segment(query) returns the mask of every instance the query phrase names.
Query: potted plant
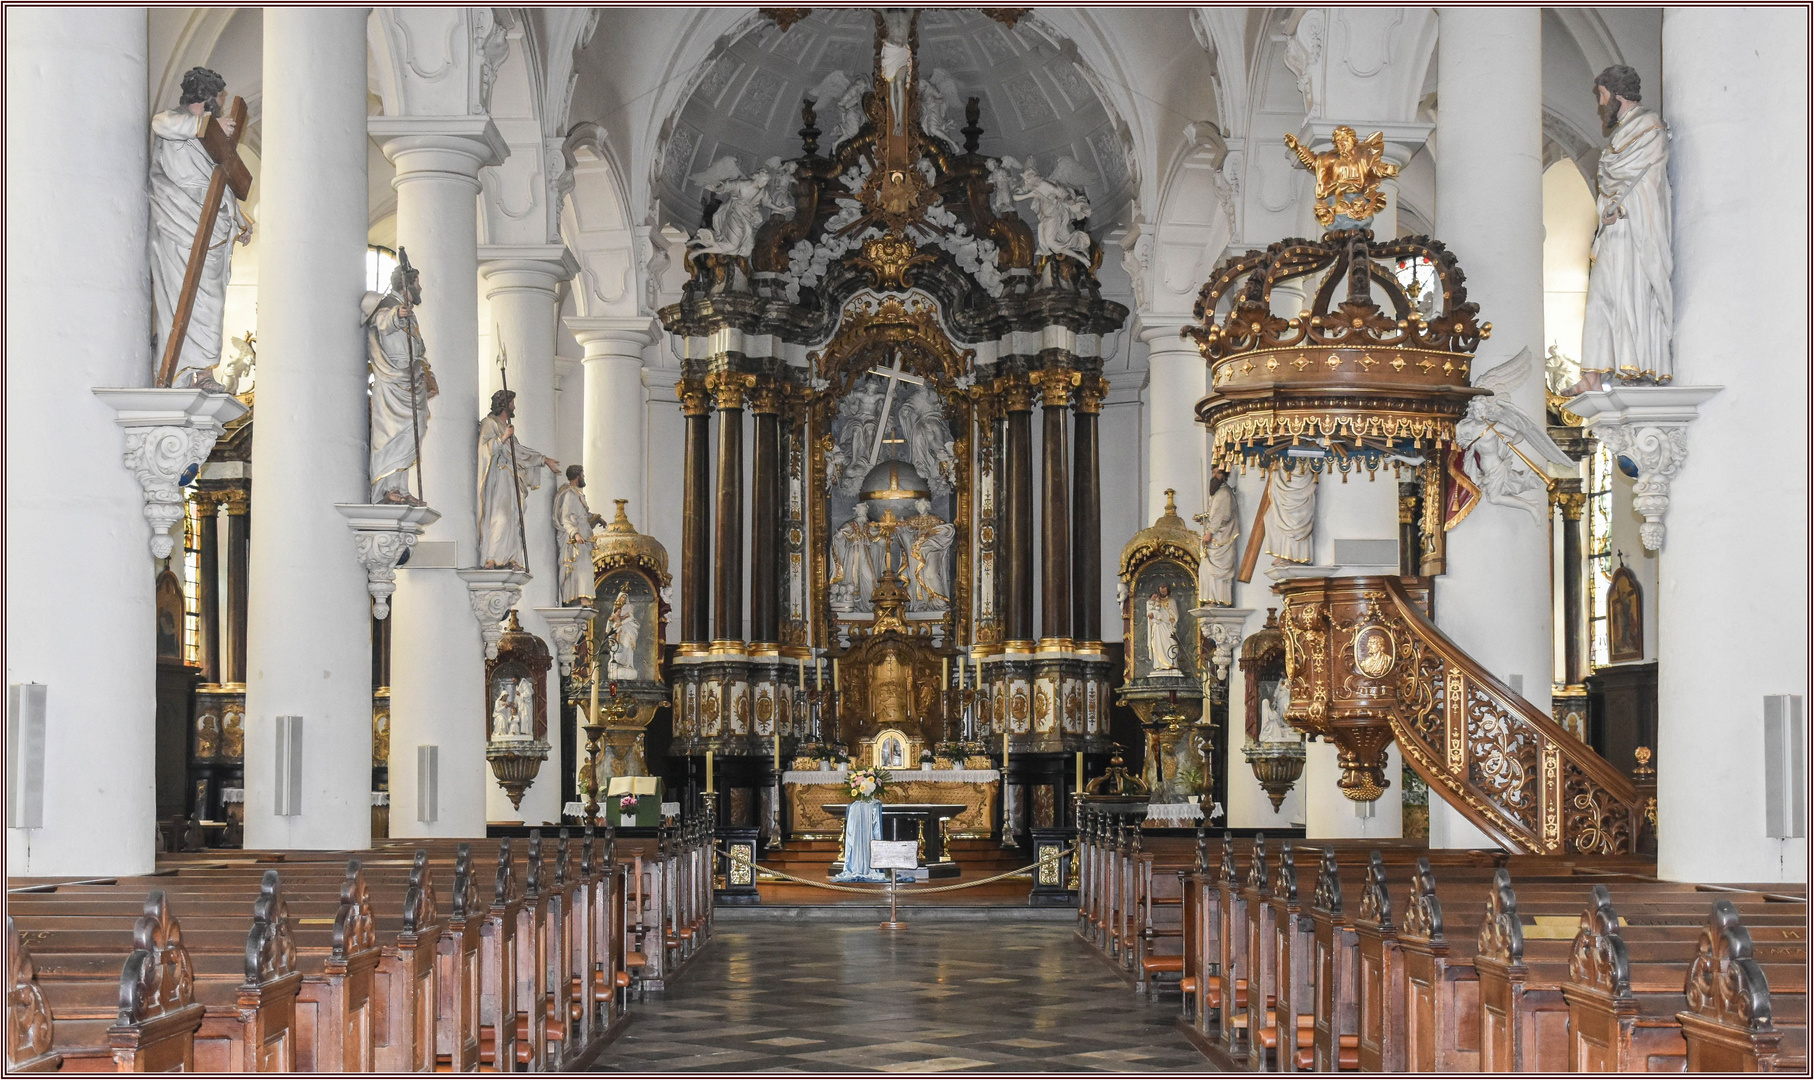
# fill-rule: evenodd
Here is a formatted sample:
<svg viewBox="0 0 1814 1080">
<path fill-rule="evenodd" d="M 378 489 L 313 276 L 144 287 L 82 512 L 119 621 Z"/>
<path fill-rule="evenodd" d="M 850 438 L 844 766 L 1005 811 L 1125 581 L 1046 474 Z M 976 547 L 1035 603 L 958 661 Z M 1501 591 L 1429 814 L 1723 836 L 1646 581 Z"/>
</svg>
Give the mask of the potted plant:
<svg viewBox="0 0 1814 1080">
<path fill-rule="evenodd" d="M 934 766 L 934 756 L 931 750 L 922 750 L 919 759 L 919 763 L 921 771 L 931 771 Z"/>
</svg>

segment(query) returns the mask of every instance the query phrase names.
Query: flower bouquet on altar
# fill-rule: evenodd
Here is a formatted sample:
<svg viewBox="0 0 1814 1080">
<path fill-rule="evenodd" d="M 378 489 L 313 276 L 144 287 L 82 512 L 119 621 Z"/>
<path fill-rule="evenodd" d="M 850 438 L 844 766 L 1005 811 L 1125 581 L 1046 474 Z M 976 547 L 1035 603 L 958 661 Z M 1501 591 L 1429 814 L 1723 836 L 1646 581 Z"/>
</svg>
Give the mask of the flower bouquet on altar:
<svg viewBox="0 0 1814 1080">
<path fill-rule="evenodd" d="M 621 826 L 631 827 L 636 825 L 639 802 L 639 797 L 634 794 L 624 794 L 619 800 L 619 810 Z"/>
<path fill-rule="evenodd" d="M 878 768 L 851 770 L 846 780 L 847 792 L 850 800 L 846 809 L 842 846 L 843 870 L 830 879 L 835 882 L 880 882 L 886 880 L 885 876 L 870 866 L 870 842 L 882 838 L 880 799 L 890 778 L 885 770 Z"/>
</svg>

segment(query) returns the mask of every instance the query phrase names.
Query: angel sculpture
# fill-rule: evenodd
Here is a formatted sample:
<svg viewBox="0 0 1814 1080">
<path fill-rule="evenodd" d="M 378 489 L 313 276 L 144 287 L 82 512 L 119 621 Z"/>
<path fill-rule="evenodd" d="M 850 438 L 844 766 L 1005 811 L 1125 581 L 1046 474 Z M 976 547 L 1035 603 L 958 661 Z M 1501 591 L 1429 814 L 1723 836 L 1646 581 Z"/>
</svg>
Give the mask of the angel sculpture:
<svg viewBox="0 0 1814 1080">
<path fill-rule="evenodd" d="M 735 156 L 727 155 L 720 158 L 705 170 L 690 177 L 689 183 L 719 196 L 720 201 L 709 226 L 702 227 L 688 244 L 689 254 L 725 254 L 746 258 L 753 250 L 757 230 L 773 210 L 788 208 L 792 203 L 775 204 L 772 198 L 771 175 L 767 167 L 745 177 Z"/>
<path fill-rule="evenodd" d="M 1361 141 L 1352 127 L 1341 125 L 1332 134 L 1333 151 L 1313 153 L 1288 132 L 1283 138 L 1301 164 L 1315 176 L 1315 218 L 1325 227 L 1331 226 L 1338 215 L 1360 223 L 1369 220 L 1385 208 L 1388 199 L 1378 189 L 1380 182 L 1398 176 L 1398 166 L 1383 159 L 1384 148 L 1383 133 L 1377 132 Z"/>
<path fill-rule="evenodd" d="M 1089 176 L 1073 158 L 1062 156 L 1052 168 L 1052 178 L 1041 178 L 1030 159 L 1022 168 L 1020 189 L 1014 196 L 1015 201 L 1030 201 L 1038 219 L 1036 234 L 1036 256 L 1067 256 L 1087 267 L 1091 265 L 1091 240 L 1087 232 L 1074 226 L 1087 219 L 1091 211 L 1091 206 L 1082 186 Z"/>
<path fill-rule="evenodd" d="M 1463 448 L 1463 472 L 1476 484 L 1487 502 L 1526 509 L 1541 523 L 1548 523 L 1548 494 L 1550 472 L 1572 473 L 1576 466 L 1539 423 L 1511 400 L 1510 394 L 1529 378 L 1534 364 L 1528 346 L 1510 360 L 1476 377 L 1473 384 L 1492 393 L 1472 399 L 1456 430 L 1457 443 Z"/>
<path fill-rule="evenodd" d="M 941 68 L 936 68 L 920 83 L 920 125 L 925 134 L 941 139 L 955 147 L 959 145 L 956 129 L 947 111 L 960 100 L 958 87 L 953 77 Z"/>
<path fill-rule="evenodd" d="M 1014 212 L 1014 172 L 1022 167 L 1014 157 L 1004 157 L 997 159 L 988 159 L 988 180 L 991 189 L 989 201 L 991 212 L 999 218 Z"/>
</svg>

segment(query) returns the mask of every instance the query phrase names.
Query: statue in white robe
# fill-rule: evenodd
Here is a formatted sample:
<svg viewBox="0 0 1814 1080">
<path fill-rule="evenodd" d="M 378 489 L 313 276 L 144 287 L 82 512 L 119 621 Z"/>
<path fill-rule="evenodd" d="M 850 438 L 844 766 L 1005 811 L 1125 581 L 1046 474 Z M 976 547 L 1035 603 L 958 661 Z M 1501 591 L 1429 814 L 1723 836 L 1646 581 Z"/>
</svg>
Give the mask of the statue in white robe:
<svg viewBox="0 0 1814 1080">
<path fill-rule="evenodd" d="M 479 566 L 486 569 L 527 568 L 523 542 L 523 511 L 528 491 L 539 488 L 542 466 L 559 475 L 559 463 L 513 439 L 514 392 L 501 390 L 493 394 L 490 414 L 481 421 L 478 450 Z"/>
<path fill-rule="evenodd" d="M 1306 468 L 1290 472 L 1280 469 L 1272 475 L 1270 497 L 1264 517 L 1264 551 L 1280 562 L 1309 563 L 1313 557 L 1313 533 L 1318 475 Z"/>
<path fill-rule="evenodd" d="M 369 405 L 370 421 L 369 467 L 371 503 L 423 504 L 410 490 L 410 471 L 416 463 L 430 417 L 429 400 L 438 394 L 438 387 L 424 354 L 423 343 L 414 316 L 414 308 L 423 298 L 417 274 L 403 262 L 393 272 L 389 293 L 367 292 L 361 306 L 366 336 L 368 367 L 372 377 Z"/>
<path fill-rule="evenodd" d="M 1202 603 L 1227 606 L 1233 604 L 1233 584 L 1236 571 L 1236 548 L 1239 530 L 1237 504 L 1226 470 L 1214 468 L 1211 475 L 1211 488 L 1208 505 L 1203 513 L 1196 515 L 1195 520 L 1203 527 L 1201 564 L 1199 574 L 1199 597 Z"/>
<path fill-rule="evenodd" d="M 1170 595 L 1170 585 L 1161 585 L 1146 601 L 1147 645 L 1151 675 L 1175 675 L 1180 673 L 1178 667 L 1178 642 L 1177 631 L 1179 612 L 1177 601 Z"/>
<path fill-rule="evenodd" d="M 584 494 L 586 484 L 582 465 L 569 465 L 566 470 L 567 482 L 556 491 L 553 514 L 559 563 L 560 602 L 566 606 L 590 603 L 595 591 L 595 578 L 591 556 L 593 528 L 604 524 L 601 516 L 591 512 Z"/>
<path fill-rule="evenodd" d="M 1586 381 L 1596 388 L 1609 373 L 1623 381 L 1666 383 L 1673 379 L 1673 270 L 1671 192 L 1667 173 L 1669 133 L 1659 114 L 1640 105 L 1639 75 L 1630 67 L 1614 66 L 1601 73 L 1594 85 L 1609 144 L 1599 158 L 1597 203 L 1600 219 L 1594 241 L 1583 332 L 1581 367 Z"/>
<path fill-rule="evenodd" d="M 948 582 L 949 552 L 955 538 L 955 526 L 932 514 L 930 500 L 916 500 L 916 515 L 903 523 L 902 530 L 907 546 L 906 557 L 909 582 L 909 611 L 944 611 L 950 607 L 950 588 Z"/>
<path fill-rule="evenodd" d="M 926 479 L 933 494 L 942 495 L 952 492 L 956 478 L 954 445 L 938 393 L 932 386 L 923 384 L 912 391 L 901 405 L 899 424 L 908 441 L 910 459 L 915 469 Z"/>
<path fill-rule="evenodd" d="M 1039 224 L 1036 230 L 1036 255 L 1041 257 L 1057 255 L 1070 257 L 1086 267 L 1092 264 L 1092 240 L 1087 232 L 1074 226 L 1076 222 L 1087 219 L 1093 210 L 1081 184 L 1086 175 L 1072 158 L 1060 158 L 1051 179 L 1041 178 L 1030 159 L 1023 167 L 1020 186 L 1014 197 L 1014 201 L 1030 201 Z"/>
<path fill-rule="evenodd" d="M 860 503 L 855 509 L 853 517 L 836 531 L 831 541 L 833 562 L 829 584 L 832 609 L 842 611 L 869 610 L 875 582 L 880 573 L 878 549 L 881 538 L 879 528 L 868 520 L 869 506 Z"/>
<path fill-rule="evenodd" d="M 158 355 L 166 348 L 208 190 L 216 165 L 200 139 L 211 115 L 230 136 L 233 121 L 223 116 L 227 100 L 225 79 L 209 69 L 197 67 L 184 74 L 179 107 L 153 115 L 151 123 L 153 138 L 149 180 L 151 212 L 149 243 Z M 211 374 L 222 356 L 225 291 L 230 278 L 233 246 L 249 242 L 252 225 L 228 191 L 216 215 L 183 344 L 179 352 L 172 385 L 224 392 Z"/>
<path fill-rule="evenodd" d="M 614 600 L 612 610 L 606 621 L 607 667 L 607 678 L 613 681 L 638 679 L 639 675 L 636 663 L 636 651 L 640 628 L 628 595 L 628 586 L 623 586 Z"/>
</svg>

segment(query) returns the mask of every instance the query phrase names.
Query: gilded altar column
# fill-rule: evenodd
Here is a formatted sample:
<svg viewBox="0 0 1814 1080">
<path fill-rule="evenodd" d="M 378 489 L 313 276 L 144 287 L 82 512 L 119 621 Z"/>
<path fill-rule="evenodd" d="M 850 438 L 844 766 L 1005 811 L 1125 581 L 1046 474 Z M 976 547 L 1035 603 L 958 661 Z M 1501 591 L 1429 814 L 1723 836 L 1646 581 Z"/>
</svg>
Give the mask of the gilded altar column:
<svg viewBox="0 0 1814 1080">
<path fill-rule="evenodd" d="M 780 416 L 783 390 L 772 378 L 761 382 L 750 397 L 755 420 L 752 491 L 752 527 L 750 549 L 750 642 L 773 646 L 779 643 L 780 584 L 778 578 L 778 547 L 780 524 L 780 487 L 781 483 Z"/>
<path fill-rule="evenodd" d="M 1010 377 L 1000 391 L 1006 418 L 1007 511 L 1004 528 L 1007 590 L 1004 605 L 1004 644 L 1030 653 L 1032 645 L 1033 619 L 1032 573 L 1033 569 L 1031 424 L 1032 386 L 1022 379 Z"/>
<path fill-rule="evenodd" d="M 1043 413 L 1042 466 L 1042 604 L 1039 648 L 1043 651 L 1062 651 L 1072 646 L 1071 534 L 1067 423 L 1073 388 L 1081 377 L 1071 370 L 1047 369 L 1032 376 L 1040 387 Z"/>
<path fill-rule="evenodd" d="M 198 585 L 199 631 L 201 650 L 201 684 L 218 684 L 221 680 L 221 591 L 219 521 L 222 498 L 218 492 L 198 489 L 195 499 L 199 513 L 199 562 L 200 576 Z"/>
<path fill-rule="evenodd" d="M 743 496 L 742 433 L 745 398 L 757 379 L 754 375 L 720 371 L 706 378 L 719 418 L 717 509 L 712 640 L 714 648 L 726 649 L 734 643 L 741 653 L 743 640 Z"/>
<path fill-rule="evenodd" d="M 1583 611 L 1582 520 L 1586 499 L 1580 477 L 1557 480 L 1550 496 L 1552 506 L 1560 511 L 1562 538 L 1563 631 L 1564 647 L 1563 682 L 1569 686 L 1579 686 L 1585 674 L 1582 661 L 1585 629 Z"/>
<path fill-rule="evenodd" d="M 1102 400 L 1108 389 L 1106 380 L 1093 376 L 1084 378 L 1079 386 L 1074 417 L 1073 529 L 1072 538 L 1073 581 L 1072 589 L 1073 619 L 1072 634 L 1080 642 L 1100 642 L 1102 637 L 1101 616 L 1101 515 L 1100 454 L 1098 424 Z"/>
<path fill-rule="evenodd" d="M 710 616 L 711 606 L 707 575 L 710 567 L 710 507 L 707 501 L 710 472 L 710 399 L 702 382 L 688 379 L 677 385 L 686 427 L 685 443 L 682 559 L 681 642 L 687 651 L 704 652 L 710 637 Z"/>
</svg>

